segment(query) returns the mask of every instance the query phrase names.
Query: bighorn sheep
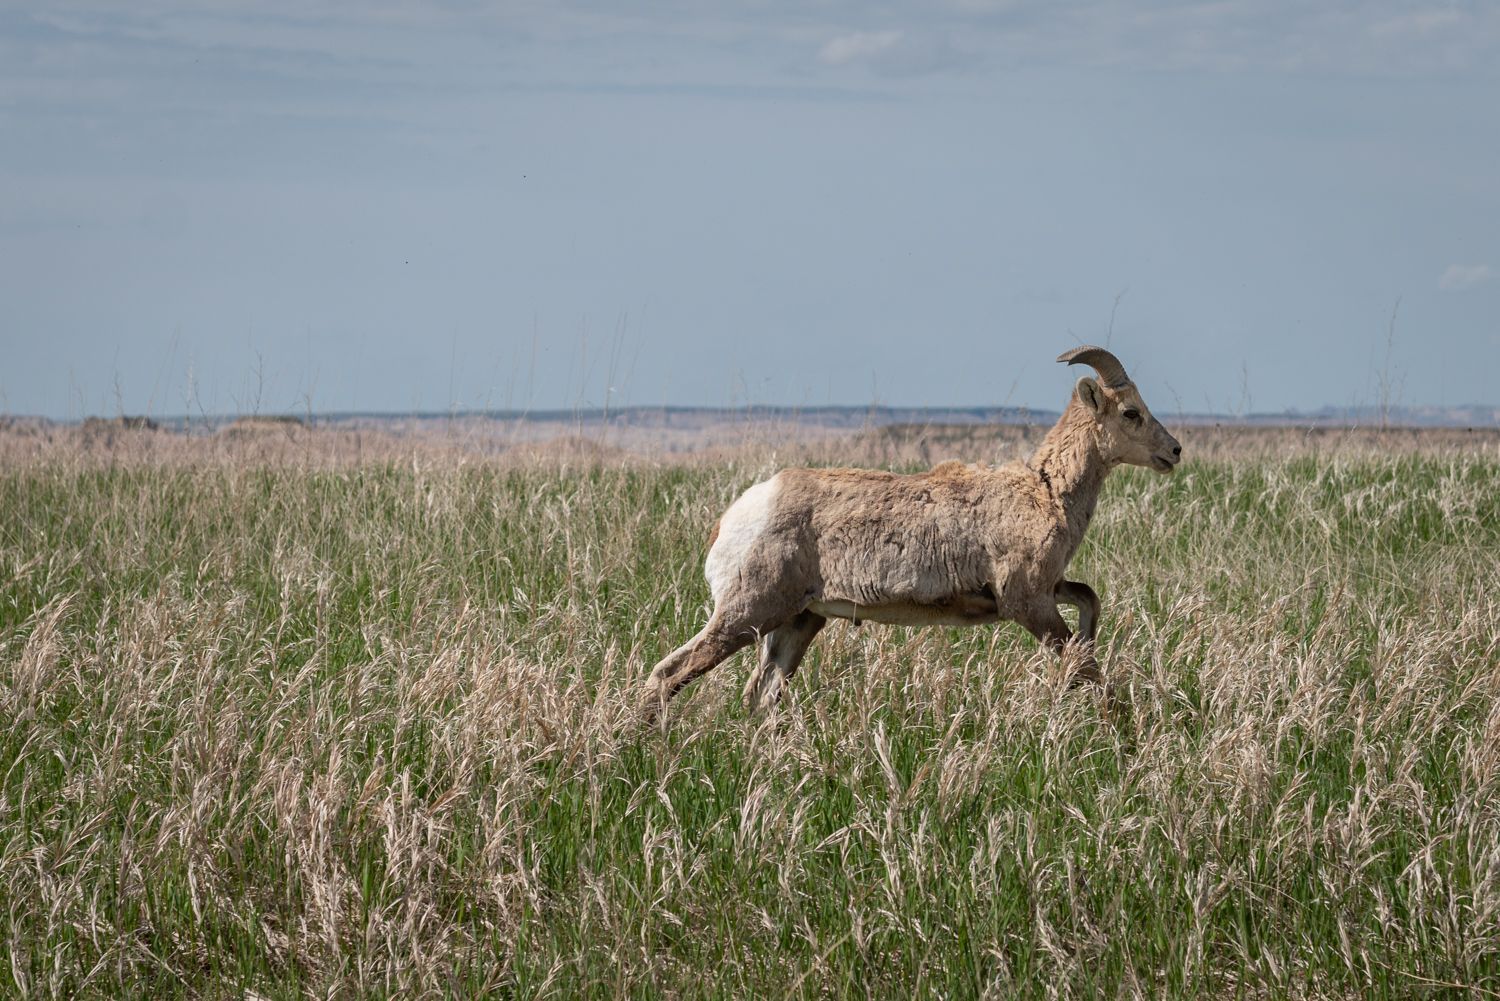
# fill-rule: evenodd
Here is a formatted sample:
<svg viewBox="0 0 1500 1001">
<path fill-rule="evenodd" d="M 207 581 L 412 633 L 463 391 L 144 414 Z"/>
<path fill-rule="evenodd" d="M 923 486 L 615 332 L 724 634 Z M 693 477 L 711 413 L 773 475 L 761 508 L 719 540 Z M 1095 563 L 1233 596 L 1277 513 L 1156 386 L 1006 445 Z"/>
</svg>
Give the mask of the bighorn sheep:
<svg viewBox="0 0 1500 1001">
<path fill-rule="evenodd" d="M 762 655 L 745 688 L 745 700 L 756 712 L 773 705 L 828 617 L 903 625 L 977 625 L 1012 619 L 1059 654 L 1072 636 L 1057 604 L 1075 605 L 1085 656 L 1074 680 L 1100 681 L 1091 650 L 1099 619 L 1099 600 L 1090 586 L 1063 576 L 1089 525 L 1103 481 L 1112 468 L 1124 462 L 1171 474 L 1181 457 L 1180 443 L 1151 415 L 1120 362 L 1104 348 L 1085 346 L 1062 354 L 1058 362 L 1090 364 L 1101 378 L 1080 377 L 1065 412 L 1028 460 L 994 467 L 946 462 L 925 473 L 906 475 L 863 469 L 787 469 L 749 488 L 726 510 L 712 534 L 705 568 L 715 610 L 704 629 L 657 664 L 649 677 L 640 708 L 652 720 L 680 689 L 759 637 Z"/>
</svg>

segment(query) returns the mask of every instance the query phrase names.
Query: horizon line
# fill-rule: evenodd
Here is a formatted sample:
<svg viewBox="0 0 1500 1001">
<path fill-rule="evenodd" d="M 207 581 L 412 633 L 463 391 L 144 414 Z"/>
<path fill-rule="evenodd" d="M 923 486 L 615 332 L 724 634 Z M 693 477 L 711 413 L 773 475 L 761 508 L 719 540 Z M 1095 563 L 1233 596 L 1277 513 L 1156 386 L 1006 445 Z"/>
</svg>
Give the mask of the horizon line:
<svg viewBox="0 0 1500 1001">
<path fill-rule="evenodd" d="M 256 419 L 325 424 L 354 421 L 459 420 L 613 423 L 635 417 L 700 416 L 788 418 L 851 417 L 879 418 L 881 424 L 902 423 L 901 418 L 918 419 L 945 416 L 951 419 L 934 423 L 1025 425 L 1058 419 L 1062 410 L 1014 405 L 985 405 L 914 406 L 891 404 L 834 404 L 800 405 L 750 404 L 735 406 L 658 404 L 611 407 L 533 408 L 453 408 L 441 410 L 350 409 L 346 410 L 256 410 L 247 412 L 191 413 L 131 413 L 120 411 L 65 418 L 0 412 L 0 421 L 8 423 L 23 421 L 74 427 L 90 421 L 144 421 L 181 427 Z M 1467 403 L 1447 405 L 1325 405 L 1315 410 L 1292 409 L 1238 413 L 1211 411 L 1158 412 L 1158 417 L 1192 425 L 1302 423 L 1322 425 L 1377 420 L 1384 425 L 1433 426 L 1500 426 L 1500 405 Z"/>
</svg>

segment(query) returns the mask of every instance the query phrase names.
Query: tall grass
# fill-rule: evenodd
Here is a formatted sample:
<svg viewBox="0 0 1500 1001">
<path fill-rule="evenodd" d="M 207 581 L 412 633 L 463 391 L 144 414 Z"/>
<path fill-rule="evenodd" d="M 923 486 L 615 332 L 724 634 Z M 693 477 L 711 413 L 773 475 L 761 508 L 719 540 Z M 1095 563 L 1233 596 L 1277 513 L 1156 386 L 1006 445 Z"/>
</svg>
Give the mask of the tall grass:
<svg viewBox="0 0 1500 1001">
<path fill-rule="evenodd" d="M 664 735 L 630 726 L 629 695 L 658 657 L 702 625 L 704 537 L 727 500 L 772 467 L 764 457 L 694 465 L 474 461 L 459 451 L 355 458 L 182 456 L 109 460 L 46 449 L 0 468 L 0 940 L 0 995 L 48 997 L 1095 997 L 1433 997 L 1500 993 L 1500 459 L 1489 453 L 1222 457 L 1190 463 L 1172 479 L 1129 470 L 1111 480 L 1075 571 L 1105 598 L 1101 658 L 1127 704 L 1114 714 L 1066 681 L 1021 629 L 925 630 L 830 625 L 773 718 L 748 718 L 738 704 L 745 654 L 684 694 Z"/>
</svg>

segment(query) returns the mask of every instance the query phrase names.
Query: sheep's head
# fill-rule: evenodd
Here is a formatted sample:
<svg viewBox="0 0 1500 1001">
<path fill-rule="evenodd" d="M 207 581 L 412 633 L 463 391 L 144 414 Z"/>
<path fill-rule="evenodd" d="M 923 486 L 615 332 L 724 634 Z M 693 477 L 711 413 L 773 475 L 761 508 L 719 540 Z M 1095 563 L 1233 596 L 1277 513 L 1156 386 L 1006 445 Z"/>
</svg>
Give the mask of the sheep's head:
<svg viewBox="0 0 1500 1001">
<path fill-rule="evenodd" d="M 1113 464 L 1125 463 L 1149 467 L 1165 475 L 1173 472 L 1181 457 L 1181 445 L 1152 415 L 1119 361 L 1107 350 L 1093 346 L 1084 346 L 1065 353 L 1058 358 L 1059 362 L 1091 365 L 1099 374 L 1098 380 L 1088 377 L 1080 378 L 1074 392 L 1080 403 L 1091 413 L 1099 430 L 1099 448 L 1104 457 Z"/>
</svg>

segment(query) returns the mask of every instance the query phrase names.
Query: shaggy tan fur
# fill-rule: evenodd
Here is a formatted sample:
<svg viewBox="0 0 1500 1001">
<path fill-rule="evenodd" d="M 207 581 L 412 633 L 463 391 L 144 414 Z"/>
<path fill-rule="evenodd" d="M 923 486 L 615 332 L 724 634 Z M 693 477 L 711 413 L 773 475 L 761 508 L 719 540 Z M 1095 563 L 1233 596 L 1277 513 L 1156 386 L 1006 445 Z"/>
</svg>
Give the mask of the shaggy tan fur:
<svg viewBox="0 0 1500 1001">
<path fill-rule="evenodd" d="M 946 462 L 925 473 L 906 475 L 863 469 L 788 469 L 749 489 L 725 513 L 711 534 L 706 570 L 716 608 L 705 629 L 654 667 L 641 708 L 652 719 L 675 692 L 757 638 L 765 638 L 761 661 L 746 687 L 746 698 L 756 710 L 772 705 L 828 617 L 906 625 L 972 625 L 1011 619 L 1058 652 L 1072 636 L 1056 605 L 1061 602 L 1079 607 L 1081 639 L 1089 645 L 1097 627 L 1099 599 L 1085 583 L 1064 580 L 1064 572 L 1082 540 L 1107 473 L 1121 463 L 1143 464 L 1169 474 L 1181 457 L 1178 443 L 1151 415 L 1109 353 L 1090 347 L 1092 363 L 1118 376 L 1115 386 L 1080 378 L 1065 413 L 1028 460 L 995 467 Z M 1098 681 L 1098 669 L 1087 650 L 1077 678 Z"/>
</svg>

